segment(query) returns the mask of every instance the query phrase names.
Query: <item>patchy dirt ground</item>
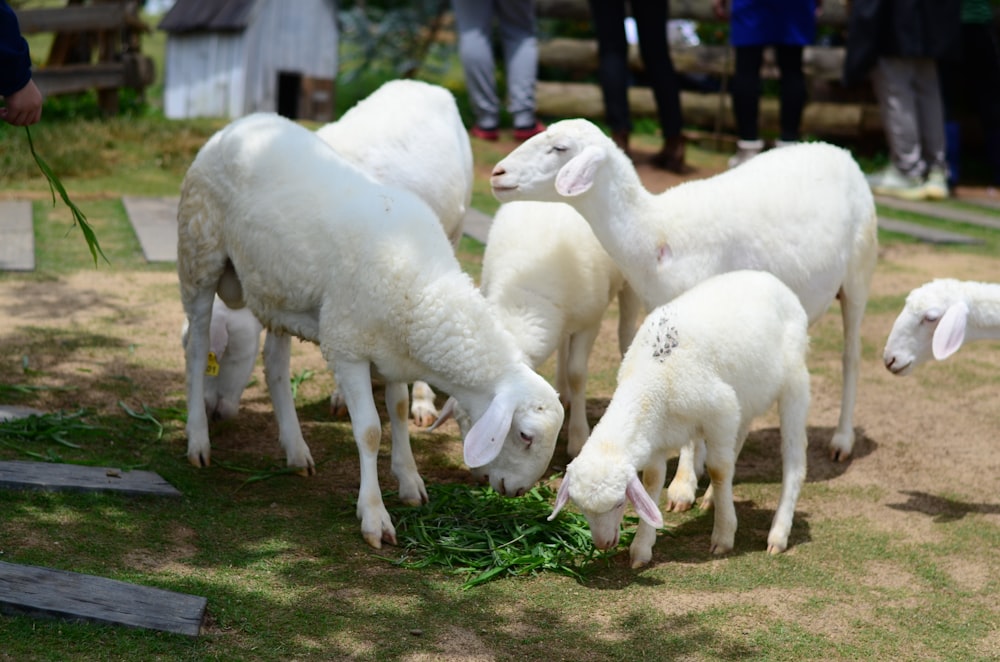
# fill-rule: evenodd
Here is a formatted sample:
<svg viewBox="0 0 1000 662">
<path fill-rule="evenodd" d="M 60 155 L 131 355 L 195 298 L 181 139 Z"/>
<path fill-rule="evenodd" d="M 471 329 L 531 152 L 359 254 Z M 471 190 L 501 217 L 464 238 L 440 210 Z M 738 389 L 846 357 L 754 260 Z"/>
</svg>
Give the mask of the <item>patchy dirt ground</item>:
<svg viewBox="0 0 1000 662">
<path fill-rule="evenodd" d="M 926 365 L 910 377 L 894 377 L 880 363 L 884 341 L 907 291 L 937 276 L 1000 282 L 1000 259 L 920 244 L 893 243 L 882 247 L 863 330 L 864 354 L 855 422 L 858 436 L 853 457 L 843 464 L 829 461 L 826 446 L 838 416 L 840 400 L 840 318 L 835 306 L 812 330 L 813 344 L 810 368 L 813 375 L 808 483 L 797 508 L 814 521 L 852 508 L 880 529 L 903 535 L 916 542 L 937 540 L 940 534 L 934 523 L 978 515 L 986 525 L 1000 527 L 1000 445 L 996 432 L 1000 424 L 1000 342 L 979 342 L 966 346 L 946 362 Z M 129 394 L 157 407 L 183 402 L 183 360 L 178 339 L 182 316 L 173 272 L 122 272 L 100 269 L 46 280 L 9 278 L 0 287 L 0 381 L 16 385 L 24 368 L 45 371 L 47 385 L 74 387 L 73 392 L 39 392 L 36 407 L 86 406 L 110 410 L 116 398 L 107 385 L 121 376 L 131 381 Z M 244 403 L 246 418 L 213 437 L 213 450 L 221 457 L 234 446 L 277 457 L 276 434 L 259 366 Z M 301 387 L 314 399 L 333 385 L 315 347 L 295 343 L 293 350 L 293 374 L 311 368 L 317 375 Z M 979 561 L 957 561 L 948 571 L 957 581 L 980 587 L 1000 570 L 995 552 L 988 551 Z M 608 319 L 592 363 L 592 372 L 614 370 L 616 355 L 613 319 Z M 830 500 L 809 485 L 877 489 L 885 496 L 875 500 Z M 327 464 L 322 471 L 347 494 L 356 490 L 357 462 Z M 889 587 L 910 581 L 889 565 L 868 568 L 863 581 Z M 776 434 L 777 418 L 773 412 L 756 423 L 748 448 L 769 443 Z M 636 159 L 649 189 L 663 189 L 679 178 L 646 168 L 641 151 Z M 736 476 L 754 474 L 758 460 L 767 463 L 773 473 L 774 457 L 762 460 L 753 451 L 740 460 Z M 591 420 L 598 418 L 612 392 L 607 388 L 589 393 Z M 466 472 L 441 468 L 424 474 L 427 480 L 462 480 Z M 794 605 L 787 594 L 778 592 L 766 597 L 772 609 L 784 612 Z M 808 624 L 813 628 L 836 627 L 837 617 Z M 454 442 L 436 450 L 460 456 L 459 444 Z M 719 595 L 691 595 L 692 601 L 720 600 Z M 662 598 L 664 611 L 677 604 L 675 595 Z M 567 460 L 560 449 L 553 463 L 558 467 Z M 994 637 L 992 652 L 1000 655 L 1000 635 Z M 328 450 L 313 448 L 317 461 Z M 178 455 L 183 453 L 183 440 L 176 439 Z M 302 415 L 308 439 L 308 411 Z"/>
</svg>

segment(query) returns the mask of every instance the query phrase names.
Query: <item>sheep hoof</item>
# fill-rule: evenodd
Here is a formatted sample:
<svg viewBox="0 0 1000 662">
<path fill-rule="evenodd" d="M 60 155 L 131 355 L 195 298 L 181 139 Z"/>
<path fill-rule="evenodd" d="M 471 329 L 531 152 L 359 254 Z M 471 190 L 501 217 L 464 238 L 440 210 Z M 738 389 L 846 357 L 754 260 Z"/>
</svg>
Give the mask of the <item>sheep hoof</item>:
<svg viewBox="0 0 1000 662">
<path fill-rule="evenodd" d="M 690 510 L 693 504 L 691 502 L 683 501 L 671 501 L 666 502 L 666 510 L 669 512 L 684 512 Z"/>
<path fill-rule="evenodd" d="M 199 453 L 200 454 L 189 455 L 188 458 L 190 463 L 194 466 L 200 468 L 206 468 L 210 466 L 210 459 L 208 455 L 204 455 Z"/>
<path fill-rule="evenodd" d="M 710 549 L 711 554 L 716 555 L 723 555 L 729 553 L 732 549 L 732 545 L 727 545 L 720 543 L 713 543 Z"/>
<path fill-rule="evenodd" d="M 773 544 L 769 544 L 767 550 L 768 554 L 772 555 L 776 555 L 784 552 L 787 548 L 786 544 L 775 543 Z"/>
<path fill-rule="evenodd" d="M 382 545 L 382 536 L 372 533 L 367 533 L 363 532 L 363 537 L 366 543 L 370 546 L 375 549 L 381 549 Z"/>
<path fill-rule="evenodd" d="M 837 432 L 833 437 L 830 443 L 830 456 L 833 461 L 838 462 L 846 461 L 851 455 L 854 442 L 854 437 L 853 433 L 841 433 Z"/>
<path fill-rule="evenodd" d="M 316 468 L 312 463 L 304 467 L 300 467 L 296 474 L 303 477 L 308 477 L 316 475 Z"/>
</svg>

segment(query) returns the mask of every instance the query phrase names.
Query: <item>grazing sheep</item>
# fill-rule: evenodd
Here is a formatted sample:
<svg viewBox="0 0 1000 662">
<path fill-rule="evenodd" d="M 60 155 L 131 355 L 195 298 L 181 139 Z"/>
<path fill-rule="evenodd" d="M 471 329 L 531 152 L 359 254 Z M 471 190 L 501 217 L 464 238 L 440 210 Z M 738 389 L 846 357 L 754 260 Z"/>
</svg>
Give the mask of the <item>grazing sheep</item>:
<svg viewBox="0 0 1000 662">
<path fill-rule="evenodd" d="M 463 221 L 471 201 L 473 181 L 473 159 L 470 142 L 452 93 L 443 87 L 413 80 L 390 80 L 347 111 L 338 121 L 324 125 L 315 133 L 342 156 L 383 183 L 406 188 L 422 197 L 436 213 L 453 246 L 457 247 L 463 233 Z M 234 343 L 249 337 L 243 335 L 228 347 L 244 364 L 233 358 L 221 360 L 218 379 L 227 382 L 232 390 L 227 401 L 238 404 L 256 359 L 256 354 Z M 424 382 L 414 382 L 410 411 L 416 423 L 427 427 L 438 414 L 435 404 L 435 392 Z M 331 411 L 341 415 L 346 414 L 346 403 L 336 389 L 331 396 Z M 288 367 L 272 366 L 271 371 L 289 371 Z M 221 304 L 220 314 L 226 315 L 225 304 Z M 422 163 L 420 168 L 412 167 L 415 162 Z M 259 337 L 252 344 L 259 348 Z M 399 108 L 407 108 L 407 113 L 400 113 Z M 247 376 L 240 383 L 239 375 Z"/>
<path fill-rule="evenodd" d="M 498 493 L 521 495 L 546 472 L 564 415 L 555 390 L 525 364 L 509 333 L 502 329 L 469 276 L 462 271 L 434 213 L 418 196 L 404 189 L 385 186 L 350 164 L 305 128 L 273 114 L 257 113 L 233 122 L 215 134 L 199 152 L 183 180 L 178 216 L 178 271 L 182 302 L 190 324 L 186 349 L 189 459 L 196 464 L 208 464 L 210 447 L 203 391 L 208 352 L 212 303 L 216 292 L 231 308 L 245 304 L 270 332 L 266 342 L 283 341 L 277 349 L 287 348 L 290 335 L 317 342 L 345 397 L 360 458 L 358 511 L 363 538 L 374 548 L 395 540 L 395 530 L 383 503 L 377 475 L 377 458 L 382 431 L 370 384 L 373 369 L 384 376 L 392 439 L 392 466 L 403 502 L 417 504 L 428 499 L 409 446 L 405 383 L 420 377 L 450 393 L 474 422 L 464 441 L 465 462 L 485 473 Z M 287 374 L 266 373 L 283 445 L 292 467 L 309 455 L 301 436 L 285 437 L 286 430 L 299 431 Z M 273 364 L 288 367 L 287 355 Z"/>
<path fill-rule="evenodd" d="M 877 257 L 877 218 L 874 202 L 863 173 L 847 150 L 821 143 L 800 144 L 766 152 L 738 168 L 704 180 L 686 182 L 654 196 L 644 188 L 630 160 L 591 121 L 563 120 L 520 145 L 495 166 L 491 179 L 494 195 L 502 202 L 528 199 L 566 202 L 577 208 L 649 310 L 666 302 L 709 276 L 738 269 L 757 269 L 772 272 L 797 294 L 812 324 L 823 315 L 834 298 L 839 298 L 844 327 L 843 386 L 840 417 L 829 447 L 833 459 L 847 459 L 854 445 L 853 411 L 856 398 L 861 348 L 860 326 Z M 682 453 L 677 476 L 667 491 L 671 508 L 685 509 L 694 502 L 696 486 L 693 444 Z"/>
<path fill-rule="evenodd" d="M 521 201 L 504 204 L 497 211 L 492 222 L 482 262 L 481 291 L 494 308 L 502 325 L 510 331 L 532 367 L 537 368 L 557 349 L 556 388 L 569 412 L 567 451 L 574 458 L 591 432 L 586 415 L 587 362 L 609 304 L 617 295 L 619 304 L 618 336 L 620 352 L 625 353 L 635 333 L 640 304 L 621 272 L 593 234 L 588 225 L 572 207 L 562 203 Z"/>
<path fill-rule="evenodd" d="M 588 519 L 595 545 L 602 550 L 616 546 L 626 501 L 632 503 L 641 520 L 629 552 L 633 568 L 650 562 L 657 529 L 664 524 L 658 506 L 669 452 L 680 450 L 695 435 L 704 435 L 707 467 L 711 477 L 715 510 L 710 552 L 720 554 L 732 550 L 737 523 L 732 493 L 734 466 L 752 421 L 777 401 L 781 422 L 783 474 L 781 495 L 768 538 L 769 554 L 785 551 L 795 507 L 806 472 L 806 422 L 810 396 L 806 355 L 808 347 L 807 316 L 795 294 L 771 273 L 756 271 L 736 271 L 708 278 L 648 315 L 621 363 L 618 386 L 607 409 L 578 456 L 568 465 L 550 520 L 571 498 Z"/>
<path fill-rule="evenodd" d="M 903 309 L 895 320 L 884 349 L 883 357 L 886 368 L 895 375 L 907 375 L 919 365 L 933 358 L 940 361 L 954 354 L 966 340 L 1000 339 L 1000 284 L 946 279 L 936 279 L 913 290 L 908 295 Z"/>
</svg>

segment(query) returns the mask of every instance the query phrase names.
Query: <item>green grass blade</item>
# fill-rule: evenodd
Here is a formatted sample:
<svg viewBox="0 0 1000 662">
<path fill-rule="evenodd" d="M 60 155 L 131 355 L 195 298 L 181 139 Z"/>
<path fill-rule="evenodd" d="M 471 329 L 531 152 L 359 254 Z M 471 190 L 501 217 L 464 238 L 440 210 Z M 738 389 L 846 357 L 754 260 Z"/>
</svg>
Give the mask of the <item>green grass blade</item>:
<svg viewBox="0 0 1000 662">
<path fill-rule="evenodd" d="M 55 197 L 56 191 L 64 203 L 70 209 L 74 219 L 74 224 L 79 227 L 85 239 L 96 266 L 98 262 L 98 255 L 110 264 L 99 244 L 96 234 L 88 223 L 84 214 L 70 198 L 60 180 L 45 160 L 35 150 L 29 127 L 25 128 L 31 154 L 39 168 L 48 181 L 54 205 L 56 201 Z"/>
</svg>

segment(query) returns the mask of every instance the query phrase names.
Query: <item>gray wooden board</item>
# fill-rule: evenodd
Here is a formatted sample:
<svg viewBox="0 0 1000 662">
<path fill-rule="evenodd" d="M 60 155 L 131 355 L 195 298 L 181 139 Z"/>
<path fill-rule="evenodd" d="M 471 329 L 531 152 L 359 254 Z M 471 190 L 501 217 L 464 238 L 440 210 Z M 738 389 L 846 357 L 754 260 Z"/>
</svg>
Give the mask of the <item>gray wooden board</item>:
<svg viewBox="0 0 1000 662">
<path fill-rule="evenodd" d="M 147 261 L 152 262 L 169 262 L 177 260 L 177 211 L 180 197 L 149 197 L 123 196 L 122 201 L 129 219 L 133 227 Z"/>
<path fill-rule="evenodd" d="M 934 202 L 909 201 L 883 196 L 876 196 L 876 203 L 890 209 L 915 213 L 938 219 L 964 223 L 994 229 L 1000 229 L 1000 215 L 993 213 L 983 213 L 968 209 L 949 206 L 947 203 Z"/>
<path fill-rule="evenodd" d="M 481 243 L 486 244 L 489 231 L 492 222 L 492 218 L 484 213 L 471 207 L 467 212 L 463 220 L 463 233 Z"/>
<path fill-rule="evenodd" d="M 0 461 L 0 488 L 14 489 L 55 490 L 90 492 L 97 491 L 113 491 L 132 495 L 181 496 L 181 492 L 156 473 L 142 470 L 124 471 L 113 468 L 30 461 Z"/>
<path fill-rule="evenodd" d="M 32 205 L 30 201 L 0 201 L 0 270 L 15 271 L 30 271 L 35 269 L 35 250 L 32 217 Z"/>
<path fill-rule="evenodd" d="M 897 219 L 887 218 L 880 215 L 878 219 L 878 227 L 883 230 L 909 235 L 922 241 L 939 244 L 978 244 L 985 243 L 981 240 L 962 234 L 929 227 Z"/>
<path fill-rule="evenodd" d="M 199 635 L 204 619 L 207 602 L 206 598 L 89 575 L 35 566 L 20 565 L 0 561 L 0 612 L 10 615 L 17 614 L 48 617 L 74 621 L 83 621 L 157 630 L 193 636 Z"/>
</svg>

